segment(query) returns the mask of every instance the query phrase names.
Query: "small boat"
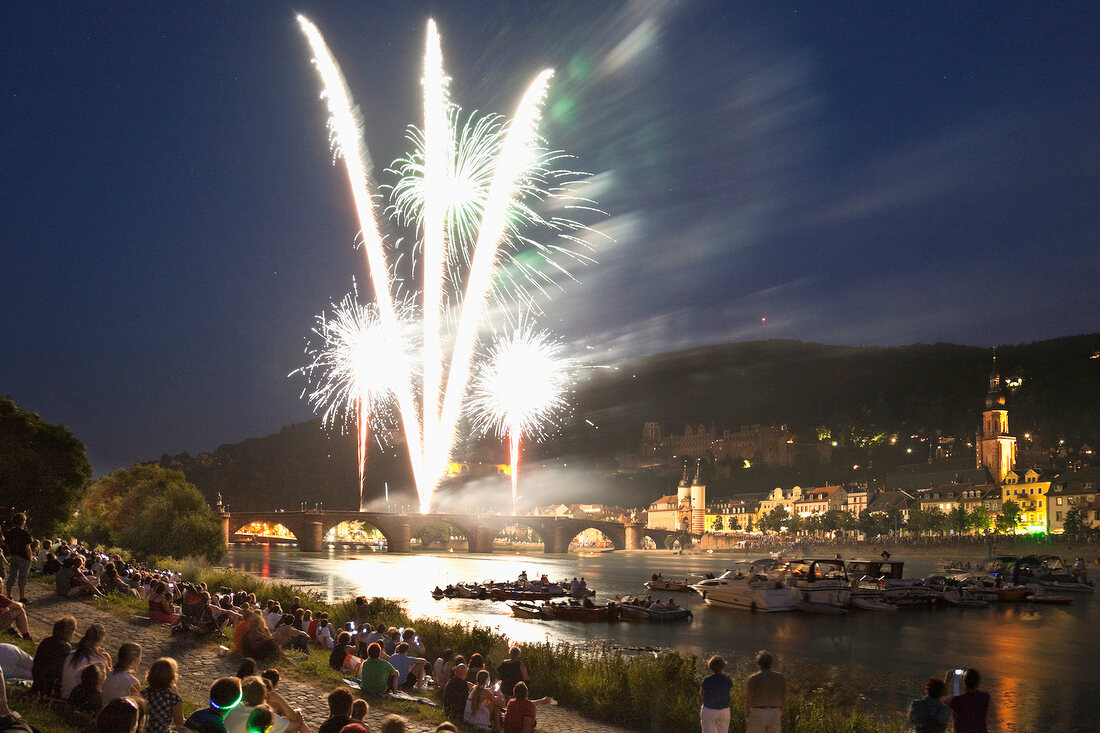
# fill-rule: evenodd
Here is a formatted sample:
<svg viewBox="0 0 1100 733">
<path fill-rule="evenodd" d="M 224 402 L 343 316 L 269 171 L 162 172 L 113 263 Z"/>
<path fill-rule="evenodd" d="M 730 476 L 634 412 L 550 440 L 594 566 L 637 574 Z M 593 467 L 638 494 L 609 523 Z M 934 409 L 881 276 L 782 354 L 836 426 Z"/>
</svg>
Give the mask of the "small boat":
<svg viewBox="0 0 1100 733">
<path fill-rule="evenodd" d="M 669 621 L 693 618 L 692 612 L 688 609 L 679 606 L 671 607 L 654 603 L 648 607 L 644 606 L 639 599 L 625 599 L 619 603 L 620 617 L 624 619 L 654 621 Z"/>
<path fill-rule="evenodd" d="M 547 610 L 546 604 L 541 606 L 528 602 L 520 601 L 508 604 L 512 611 L 514 616 L 518 618 L 539 619 L 543 619 L 554 618 Z"/>
<path fill-rule="evenodd" d="M 1087 583 L 1063 580 L 1041 580 L 1037 585 L 1042 589 L 1050 589 L 1065 592 L 1094 592 L 1094 587 Z"/>
<path fill-rule="evenodd" d="M 1028 597 L 1034 595 L 1034 590 L 1025 586 L 1014 586 L 1010 587 L 995 588 L 995 592 L 999 602 L 1018 602 L 1026 600 Z"/>
<path fill-rule="evenodd" d="M 431 591 L 431 595 L 435 600 L 439 600 L 444 599 L 445 595 L 445 591 L 437 586 Z"/>
<path fill-rule="evenodd" d="M 1074 602 L 1074 595 L 1048 595 L 1044 593 L 1036 593 L 1027 597 L 1027 602 L 1032 603 L 1050 603 L 1054 605 L 1068 605 Z"/>
<path fill-rule="evenodd" d="M 852 605 L 863 610 L 874 611 L 896 612 L 899 608 L 895 605 L 872 597 L 867 597 L 855 595 L 851 599 Z"/>
<path fill-rule="evenodd" d="M 644 585 L 645 587 L 652 591 L 687 592 L 688 593 L 692 592 L 691 583 L 697 582 L 697 579 L 659 578 L 648 580 Z"/>
<path fill-rule="evenodd" d="M 964 608 L 987 608 L 990 602 L 977 598 L 958 588 L 949 588 L 943 591 L 942 596 L 943 600 L 952 606 Z"/>
<path fill-rule="evenodd" d="M 618 620 L 619 614 L 618 606 L 614 604 L 603 606 L 589 605 L 584 603 L 564 602 L 562 603 L 549 603 L 544 605 L 551 608 L 555 619 L 559 620 L 582 621 L 601 621 Z M 611 606 L 615 606 L 614 618 L 611 618 Z"/>
</svg>

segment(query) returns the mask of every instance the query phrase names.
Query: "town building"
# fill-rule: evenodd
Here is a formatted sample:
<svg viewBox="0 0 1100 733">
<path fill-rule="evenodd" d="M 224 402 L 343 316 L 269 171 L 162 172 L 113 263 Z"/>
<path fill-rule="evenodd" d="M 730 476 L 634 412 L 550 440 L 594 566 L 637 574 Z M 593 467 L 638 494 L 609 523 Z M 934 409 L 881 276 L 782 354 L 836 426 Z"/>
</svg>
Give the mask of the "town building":
<svg viewBox="0 0 1100 733">
<path fill-rule="evenodd" d="M 814 488 L 803 491 L 801 498 L 793 502 L 792 513 L 804 517 L 815 515 L 822 515 L 830 511 L 839 511 L 844 509 L 847 493 L 842 486 L 827 486 L 820 488 Z"/>
<path fill-rule="evenodd" d="M 1033 468 L 1019 474 L 1011 470 L 1007 472 L 1001 485 L 1002 495 L 1002 508 L 1005 501 L 1014 500 L 1020 506 L 1020 523 L 1017 531 L 1032 533 L 1043 533 L 1048 531 L 1047 504 L 1047 496 L 1051 487 L 1050 479 L 1043 480 L 1041 474 Z"/>
<path fill-rule="evenodd" d="M 1100 528 L 1100 468 L 1086 468 L 1058 476 L 1052 482 L 1047 496 L 1048 504 L 1048 532 L 1056 534 L 1065 533 L 1065 522 L 1070 512 L 1076 510 L 1083 529 L 1091 529 Z"/>
<path fill-rule="evenodd" d="M 683 461 L 683 475 L 677 489 L 677 494 L 663 496 L 649 506 L 647 512 L 647 528 L 656 529 L 682 530 L 701 535 L 705 531 L 706 511 L 706 487 L 701 478 L 701 459 L 697 459 L 694 479 L 689 478 L 689 462 Z"/>
<path fill-rule="evenodd" d="M 741 497 L 717 502 L 708 506 L 705 521 L 705 525 L 708 532 L 749 532 L 757 530 L 759 526 L 759 515 L 760 499 L 755 497 Z"/>
</svg>

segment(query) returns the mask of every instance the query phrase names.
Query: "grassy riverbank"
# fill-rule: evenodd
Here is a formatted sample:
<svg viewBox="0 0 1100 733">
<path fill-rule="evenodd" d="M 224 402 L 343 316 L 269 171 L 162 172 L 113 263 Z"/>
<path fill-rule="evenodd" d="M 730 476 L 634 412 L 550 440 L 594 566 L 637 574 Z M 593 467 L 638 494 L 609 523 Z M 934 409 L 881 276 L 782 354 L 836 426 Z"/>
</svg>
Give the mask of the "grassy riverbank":
<svg viewBox="0 0 1100 733">
<path fill-rule="evenodd" d="M 641 731 L 670 731 L 691 730 L 698 726 L 699 690 L 706 660 L 676 653 L 634 655 L 603 647 L 542 643 L 523 645 L 523 656 L 533 680 L 533 694 L 555 696 L 562 704 L 600 720 Z M 791 733 L 899 733 L 905 729 L 900 720 L 886 722 L 867 710 L 857 692 L 838 689 L 823 680 L 801 678 L 788 672 L 791 692 L 783 729 Z M 411 618 L 398 603 L 380 598 L 369 600 L 372 624 L 415 628 L 431 660 L 448 648 L 466 656 L 480 651 L 493 666 L 506 657 L 509 639 L 487 627 L 458 623 L 447 623 L 431 618 Z M 327 612 L 338 627 L 354 617 L 354 599 L 329 604 L 320 595 L 280 581 L 268 581 L 240 571 L 184 561 L 176 566 L 186 579 L 204 582 L 213 589 L 224 586 L 256 593 L 261 603 L 273 598 L 285 606 L 297 596 L 304 607 Z M 731 699 L 734 732 L 744 731 L 744 680 L 752 670 L 733 664 L 734 688 Z M 321 681 L 337 684 L 340 676 L 327 667 L 327 653 L 315 651 L 301 665 L 300 671 Z"/>
</svg>

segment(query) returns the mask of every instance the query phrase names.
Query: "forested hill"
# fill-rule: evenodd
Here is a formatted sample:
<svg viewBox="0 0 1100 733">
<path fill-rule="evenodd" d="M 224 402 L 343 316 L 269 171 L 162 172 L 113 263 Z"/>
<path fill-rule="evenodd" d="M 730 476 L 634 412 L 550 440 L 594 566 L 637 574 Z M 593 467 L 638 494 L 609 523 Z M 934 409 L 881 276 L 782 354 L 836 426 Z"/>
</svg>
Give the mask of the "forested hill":
<svg viewBox="0 0 1100 733">
<path fill-rule="evenodd" d="M 786 425 L 803 439 L 815 439 L 818 427 L 826 427 L 843 443 L 880 433 L 975 434 L 992 366 L 991 349 L 944 344 L 891 347 L 848 347 L 779 340 L 720 345 L 635 359 L 592 371 L 576 388 L 573 413 L 557 437 L 534 448 L 540 456 L 583 457 L 611 466 L 616 455 L 637 450 L 644 421 L 658 421 L 666 431 L 680 431 L 686 423 L 735 429 L 750 424 Z M 210 454 L 162 456 L 161 464 L 182 470 L 212 501 L 219 490 L 230 507 L 298 509 L 302 502 L 323 502 L 326 508 L 353 508 L 357 468 L 354 438 L 321 430 L 318 420 L 286 427 L 277 434 L 219 447 Z M 1011 432 L 1019 435 L 1027 431 L 1052 442 L 1063 436 L 1068 444 L 1100 446 L 1100 357 L 1100 333 L 997 348 L 997 369 L 1004 378 L 1023 381 L 1007 393 Z M 400 450 L 382 453 L 372 441 L 366 485 L 371 493 L 381 495 L 384 481 L 394 490 L 410 484 L 407 459 Z"/>
</svg>

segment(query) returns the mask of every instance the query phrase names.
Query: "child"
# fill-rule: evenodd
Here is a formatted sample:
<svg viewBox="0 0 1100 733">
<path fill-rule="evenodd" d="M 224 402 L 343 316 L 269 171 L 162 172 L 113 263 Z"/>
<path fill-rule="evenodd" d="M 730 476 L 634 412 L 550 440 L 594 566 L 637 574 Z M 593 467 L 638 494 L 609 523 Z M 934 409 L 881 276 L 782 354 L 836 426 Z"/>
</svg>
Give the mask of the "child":
<svg viewBox="0 0 1100 733">
<path fill-rule="evenodd" d="M 148 708 L 148 718 L 145 729 L 146 733 L 170 733 L 170 725 L 182 726 L 184 722 L 182 699 L 177 692 L 178 666 L 174 659 L 167 657 L 156 660 L 151 666 L 146 675 L 147 687 L 141 694 L 145 698 Z"/>
<path fill-rule="evenodd" d="M 103 707 L 102 688 L 106 675 L 105 668 L 99 664 L 89 664 L 81 670 L 80 681 L 73 689 L 68 700 L 68 709 L 78 719 L 84 722 L 91 720 L 99 711 Z"/>
<path fill-rule="evenodd" d="M 140 695 L 140 682 L 134 673 L 140 662 L 142 651 L 141 645 L 128 642 L 121 645 L 116 665 L 107 678 L 103 686 L 103 703 L 106 704 L 120 697 L 134 697 Z"/>
</svg>

